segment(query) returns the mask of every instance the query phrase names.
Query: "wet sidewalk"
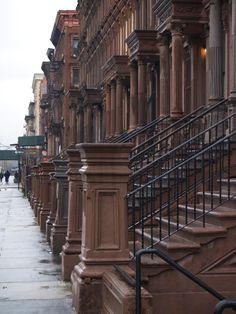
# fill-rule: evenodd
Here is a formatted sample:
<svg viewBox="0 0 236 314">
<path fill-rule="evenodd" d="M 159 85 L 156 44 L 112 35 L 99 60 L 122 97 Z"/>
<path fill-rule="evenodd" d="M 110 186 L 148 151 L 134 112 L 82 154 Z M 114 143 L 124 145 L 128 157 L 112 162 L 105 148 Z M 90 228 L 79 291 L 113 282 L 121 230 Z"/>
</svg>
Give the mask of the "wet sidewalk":
<svg viewBox="0 0 236 314">
<path fill-rule="evenodd" d="M 71 287 L 70 283 L 66 283 L 61 280 L 61 273 L 60 260 L 53 257 L 51 253 L 45 237 L 40 231 L 38 226 L 35 221 L 34 215 L 28 201 L 17 188 L 17 184 L 11 183 L 8 185 L 0 184 L 0 314 L 43 314 L 70 314 L 74 313 L 72 308 L 71 293 Z"/>
</svg>

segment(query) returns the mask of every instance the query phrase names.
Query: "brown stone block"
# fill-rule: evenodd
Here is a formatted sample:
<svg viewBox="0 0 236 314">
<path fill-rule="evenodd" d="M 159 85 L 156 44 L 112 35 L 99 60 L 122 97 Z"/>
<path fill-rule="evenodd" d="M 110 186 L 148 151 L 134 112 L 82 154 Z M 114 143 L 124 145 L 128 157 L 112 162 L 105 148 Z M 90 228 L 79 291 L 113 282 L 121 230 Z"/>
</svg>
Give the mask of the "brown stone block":
<svg viewBox="0 0 236 314">
<path fill-rule="evenodd" d="M 50 239 L 52 252 L 53 254 L 57 254 L 61 253 L 62 249 L 62 247 L 65 243 L 66 239 L 66 234 L 67 226 L 57 226 L 53 225 L 53 227 L 51 231 L 51 237 Z"/>
<path fill-rule="evenodd" d="M 49 211 L 43 210 L 41 212 L 40 210 L 39 219 L 40 231 L 45 232 L 46 230 L 46 224 L 47 218 L 49 214 Z"/>
<path fill-rule="evenodd" d="M 72 285 L 72 292 L 73 296 L 72 301 L 75 308 L 77 314 L 97 314 L 101 313 L 102 303 L 102 281 L 98 278 L 80 278 L 79 271 L 75 268 L 73 272 L 71 277 Z"/>
<path fill-rule="evenodd" d="M 105 314 L 115 313 L 116 314 L 128 314 L 135 313 L 135 288 L 130 286 L 123 281 L 118 274 L 113 271 L 112 272 L 108 272 L 104 274 L 103 279 L 103 306 L 102 313 Z M 142 289 L 142 314 L 152 314 L 152 296 L 144 289 Z"/>
<path fill-rule="evenodd" d="M 46 222 L 46 237 L 48 242 L 50 243 L 51 234 L 52 226 L 53 226 L 52 222 L 48 219 Z"/>
<path fill-rule="evenodd" d="M 65 281 L 70 281 L 72 271 L 73 271 L 75 265 L 77 265 L 80 261 L 79 254 L 66 254 L 63 250 L 61 254 L 62 270 L 62 279 Z"/>
</svg>

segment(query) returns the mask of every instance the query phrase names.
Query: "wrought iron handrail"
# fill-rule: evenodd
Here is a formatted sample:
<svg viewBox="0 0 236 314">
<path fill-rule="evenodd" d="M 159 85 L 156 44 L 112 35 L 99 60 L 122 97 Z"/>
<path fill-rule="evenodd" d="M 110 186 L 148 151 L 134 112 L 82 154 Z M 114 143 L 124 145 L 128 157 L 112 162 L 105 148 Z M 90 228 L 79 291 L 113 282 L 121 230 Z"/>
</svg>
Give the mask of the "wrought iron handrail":
<svg viewBox="0 0 236 314">
<path fill-rule="evenodd" d="M 185 276 L 216 298 L 221 301 L 224 300 L 225 302 L 225 297 L 219 293 L 214 289 L 208 285 L 192 273 L 173 260 L 167 255 L 160 250 L 158 249 L 142 249 L 138 251 L 137 251 L 135 257 L 136 255 L 136 314 L 141 314 L 142 305 L 141 304 L 141 259 L 142 255 L 147 254 L 157 255 L 159 257 L 180 272 Z M 221 304 L 217 307 L 221 308 L 225 303 Z M 219 314 L 222 312 L 215 312 L 215 314 Z M 234 302 L 234 306 L 236 304 L 235 300 Z"/>
<path fill-rule="evenodd" d="M 111 138 L 106 141 L 106 142 L 119 143 L 124 143 L 133 140 L 139 135 L 150 130 L 152 130 L 150 133 L 153 133 L 153 127 L 155 132 L 156 131 L 159 125 L 169 118 L 169 115 L 167 115 L 161 118 L 159 117 L 144 125 L 145 126 L 138 127 L 135 129 L 129 132 L 127 132 L 127 131 L 116 137 Z"/>
<path fill-rule="evenodd" d="M 187 140 L 196 134 L 193 132 L 199 133 L 204 126 L 202 119 L 207 117 L 210 113 L 214 113 L 216 109 L 219 110 L 221 106 L 227 104 L 227 100 L 224 100 L 210 107 L 201 107 L 177 121 L 168 127 L 162 130 L 158 133 L 149 138 L 148 140 L 135 147 L 131 152 L 130 159 L 130 165 L 135 171 L 141 163 L 142 164 L 145 162 L 150 162 L 151 158 L 155 159 L 157 154 L 161 154 L 166 153 L 171 145 L 172 148 L 178 146 L 182 142 Z M 198 123 L 197 127 L 193 127 L 194 123 Z M 208 121 L 208 125 L 212 123 Z"/>
<path fill-rule="evenodd" d="M 188 153 L 187 158 L 188 158 L 195 154 L 195 150 L 191 151 L 191 147 L 199 149 L 209 146 L 209 144 L 213 143 L 220 138 L 222 138 L 230 127 L 232 119 L 235 117 L 236 113 L 235 112 L 227 117 L 209 127 L 205 130 L 196 135 L 190 139 L 184 142 L 178 146 L 170 150 L 163 155 L 151 162 L 145 165 L 140 169 L 134 172 L 130 177 L 130 191 L 138 182 L 143 184 L 150 182 L 149 176 L 157 174 L 155 169 L 159 169 L 159 171 L 162 174 L 167 171 L 174 166 L 181 163 L 184 158 L 185 160 L 187 151 L 190 149 Z M 206 135 L 208 135 L 207 141 L 205 142 Z M 137 192 L 137 189 L 132 192 Z M 165 167 L 165 169 L 162 168 Z"/>
<path fill-rule="evenodd" d="M 224 310 L 224 309 L 228 308 L 228 309 L 230 308 L 236 310 L 236 301 L 234 300 L 223 300 L 219 302 L 216 306 L 214 310 L 214 314 L 222 314 Z"/>
<path fill-rule="evenodd" d="M 196 221 L 202 219 L 202 226 L 205 227 L 205 218 L 208 213 L 230 199 L 236 197 L 231 195 L 230 187 L 231 159 L 231 140 L 236 134 L 236 129 L 235 131 L 204 148 L 186 160 L 176 165 L 165 173 L 151 180 L 143 186 L 128 194 L 128 201 L 132 206 L 132 221 L 129 230 L 133 230 L 133 250 L 135 255 L 136 247 L 136 227 L 141 228 L 141 244 L 144 248 L 145 225 L 148 221 L 148 227 L 150 231 L 149 243 L 149 247 L 152 247 L 161 241 Z M 219 199 L 217 204 L 215 197 L 215 179 L 218 175 L 219 184 Z M 202 193 L 202 201 L 200 214 L 198 213 L 199 205 L 197 201 L 201 187 Z M 201 169 L 196 169 L 196 162 L 200 158 Z M 223 192 L 223 181 L 226 181 L 227 191 Z M 184 168 L 186 175 L 184 179 L 180 173 Z M 206 196 L 210 198 L 208 206 L 205 201 Z M 189 166 L 191 162 L 195 166 L 191 170 Z M 172 215 L 173 209 L 175 212 L 175 220 Z M 164 179 L 168 180 L 164 188 Z M 155 223 L 156 219 L 158 220 L 158 227 Z M 191 202 L 188 200 L 191 195 Z M 157 186 L 157 192 L 154 191 Z M 180 218 L 185 219 L 182 222 Z M 145 246 L 148 246 L 146 240 Z M 173 184 L 169 183 L 173 180 Z"/>
</svg>

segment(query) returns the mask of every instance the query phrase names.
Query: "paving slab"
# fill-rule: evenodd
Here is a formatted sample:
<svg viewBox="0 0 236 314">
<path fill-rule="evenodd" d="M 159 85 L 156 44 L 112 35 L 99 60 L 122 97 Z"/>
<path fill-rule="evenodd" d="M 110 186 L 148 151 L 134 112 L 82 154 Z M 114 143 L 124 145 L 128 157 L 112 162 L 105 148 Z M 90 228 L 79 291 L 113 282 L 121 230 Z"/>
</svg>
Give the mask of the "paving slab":
<svg viewBox="0 0 236 314">
<path fill-rule="evenodd" d="M 0 184 L 0 314 L 45 314 L 45 312 L 52 314 L 75 314 L 72 305 L 71 284 L 63 282 L 61 278 L 61 264 L 60 257 L 53 255 L 44 234 L 40 232 L 40 229 L 36 222 L 33 211 L 30 207 L 28 201 L 18 189 L 16 184 L 12 183 L 8 185 Z"/>
</svg>

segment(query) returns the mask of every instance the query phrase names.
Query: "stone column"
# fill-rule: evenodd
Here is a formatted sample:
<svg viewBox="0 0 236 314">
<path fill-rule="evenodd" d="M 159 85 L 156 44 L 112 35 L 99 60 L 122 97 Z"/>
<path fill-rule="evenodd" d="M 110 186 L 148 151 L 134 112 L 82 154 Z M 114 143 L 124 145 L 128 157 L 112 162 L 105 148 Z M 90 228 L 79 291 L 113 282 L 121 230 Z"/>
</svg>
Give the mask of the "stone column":
<svg viewBox="0 0 236 314">
<path fill-rule="evenodd" d="M 223 77 L 222 54 L 222 41 L 221 34 L 222 30 L 221 17 L 221 9 L 220 0 L 210 1 L 210 10 L 209 17 L 210 21 L 209 38 L 208 61 L 209 59 L 209 75 L 210 73 L 209 82 L 209 91 L 210 95 L 209 100 L 212 103 L 216 103 L 223 99 Z"/>
<path fill-rule="evenodd" d="M 138 123 L 138 77 L 137 66 L 136 62 L 131 62 L 130 65 L 130 112 L 129 131 L 130 131 L 136 128 Z"/>
<path fill-rule="evenodd" d="M 141 58 L 139 58 L 138 61 L 138 126 L 141 126 L 145 124 L 147 119 L 147 91 L 146 72 L 146 62 Z"/>
<path fill-rule="evenodd" d="M 71 125 L 70 126 L 70 140 L 69 138 L 70 144 L 76 144 L 77 142 L 77 131 L 76 114 L 76 109 L 77 105 L 74 103 L 73 102 L 70 106 Z"/>
<path fill-rule="evenodd" d="M 55 220 L 57 208 L 56 189 L 56 183 L 55 176 L 55 172 L 51 172 L 50 174 L 49 172 L 51 184 L 50 196 L 51 200 L 51 206 L 49 215 L 46 222 L 46 237 L 48 242 L 50 243 L 51 231 L 53 224 Z"/>
<path fill-rule="evenodd" d="M 172 119 L 173 118 L 178 118 L 182 116 L 183 110 L 182 105 L 183 101 L 182 92 L 182 68 L 183 56 L 182 29 L 180 25 L 173 25 L 172 31 L 171 36 L 172 34 L 172 71 L 171 76 L 172 74 L 171 97 L 171 106 L 170 111 Z"/>
<path fill-rule="evenodd" d="M 122 98 L 123 88 L 122 80 L 119 76 L 116 80 L 116 122 L 115 135 L 120 135 L 123 131 L 123 102 L 122 104 L 123 96 Z"/>
<path fill-rule="evenodd" d="M 55 220 L 52 227 L 51 232 L 51 247 L 53 254 L 59 254 L 62 250 L 62 246 L 65 244 L 66 240 L 65 241 L 67 231 L 68 211 L 68 178 L 66 173 L 67 169 L 67 160 L 54 160 L 53 162 L 55 166 L 55 171 L 56 187 L 57 209 Z"/>
<path fill-rule="evenodd" d="M 199 74 L 198 76 L 200 65 L 198 61 L 199 57 L 199 44 L 197 39 L 195 38 L 191 38 L 190 49 L 191 49 L 191 108 L 188 109 L 191 109 L 186 111 L 189 112 L 190 112 L 194 110 L 198 107 L 198 91 L 199 93 L 198 86 L 200 85 L 199 82 Z M 185 104 L 189 106 L 190 104 Z"/>
<path fill-rule="evenodd" d="M 103 302 L 102 299 L 102 278 L 104 273 L 112 269 L 114 264 L 121 264 L 126 265 L 129 261 L 128 230 L 128 216 L 126 195 L 129 176 L 131 172 L 128 167 L 128 158 L 132 144 L 81 144 L 77 145 L 81 155 L 81 159 L 83 166 L 80 170 L 82 176 L 83 188 L 83 205 L 82 228 L 82 235 L 81 262 L 75 267 L 71 277 L 72 285 L 73 303 L 76 309 L 77 313 L 100 313 Z"/>
<path fill-rule="evenodd" d="M 85 142 L 91 142 L 92 140 L 92 122 L 93 124 L 92 117 L 92 112 L 91 105 L 92 104 L 88 103 L 85 108 L 86 115 L 84 116 L 86 117 L 85 122 L 86 120 L 85 125 Z"/>
<path fill-rule="evenodd" d="M 79 150 L 75 149 L 68 149 L 67 152 L 69 159 L 69 169 L 67 172 L 69 182 L 68 203 L 68 223 L 67 230 L 66 243 L 63 247 L 61 256 L 62 258 L 62 276 L 63 280 L 68 281 L 70 280 L 71 273 L 75 265 L 79 263 L 79 255 L 81 251 L 81 244 L 82 222 L 82 182 L 81 175 L 78 170 L 81 168 L 82 164 L 80 160 L 80 155 Z"/>
<path fill-rule="evenodd" d="M 81 143 L 84 142 L 84 132 L 85 128 L 84 127 L 84 112 L 82 108 L 79 108 L 78 112 L 77 113 L 78 116 L 77 121 L 77 143 Z"/>
<path fill-rule="evenodd" d="M 116 90 L 115 81 L 111 81 L 111 136 L 113 136 L 115 135 L 116 125 Z"/>
<path fill-rule="evenodd" d="M 109 138 L 111 135 L 111 88 L 109 84 L 107 84 L 106 87 L 106 114 L 105 118 L 106 122 L 106 138 Z"/>
<path fill-rule="evenodd" d="M 159 40 L 160 44 L 159 43 L 160 59 L 160 117 L 164 117 L 166 115 L 170 113 L 170 64 L 169 60 L 170 56 L 169 49 L 169 44 L 170 38 L 166 35 L 161 35 Z"/>
<path fill-rule="evenodd" d="M 39 215 L 39 220 L 40 230 L 42 231 L 46 231 L 46 221 L 48 216 L 50 212 L 51 205 L 50 192 L 50 185 L 51 185 L 49 173 L 53 171 L 54 170 L 53 163 L 49 162 L 43 162 L 39 165 L 41 165 L 41 201 L 42 201 L 40 210 Z"/>
</svg>

